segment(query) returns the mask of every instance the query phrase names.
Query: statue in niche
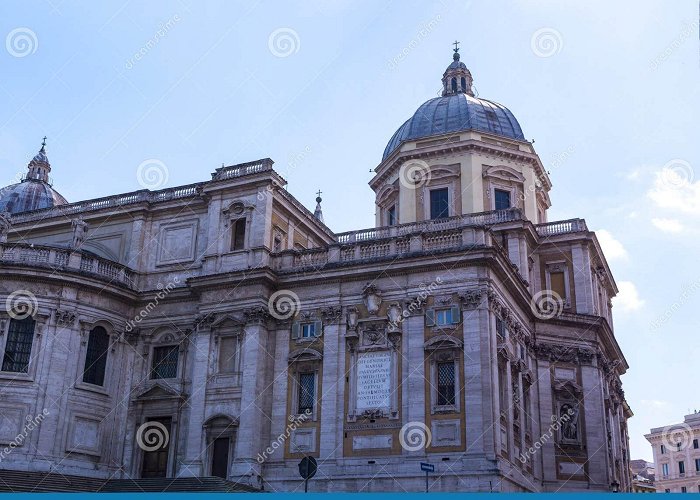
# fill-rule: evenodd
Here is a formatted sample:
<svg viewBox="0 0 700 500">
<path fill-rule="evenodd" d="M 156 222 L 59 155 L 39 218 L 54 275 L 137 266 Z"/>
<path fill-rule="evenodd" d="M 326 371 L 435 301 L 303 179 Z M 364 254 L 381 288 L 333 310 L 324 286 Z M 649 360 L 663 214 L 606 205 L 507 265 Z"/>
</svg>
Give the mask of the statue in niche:
<svg viewBox="0 0 700 500">
<path fill-rule="evenodd" d="M 80 249 L 83 243 L 86 238 L 88 229 L 88 224 L 84 221 L 80 219 L 73 219 L 72 222 L 73 231 L 72 248 L 76 249 Z"/>
<path fill-rule="evenodd" d="M 382 301 L 380 291 L 373 285 L 368 285 L 364 288 L 363 292 L 365 304 L 370 315 L 376 315 L 379 310 Z"/>
<path fill-rule="evenodd" d="M 578 441 L 578 409 L 575 405 L 568 403 L 563 403 L 560 408 L 559 416 L 561 423 L 562 438 L 568 441 Z"/>
</svg>

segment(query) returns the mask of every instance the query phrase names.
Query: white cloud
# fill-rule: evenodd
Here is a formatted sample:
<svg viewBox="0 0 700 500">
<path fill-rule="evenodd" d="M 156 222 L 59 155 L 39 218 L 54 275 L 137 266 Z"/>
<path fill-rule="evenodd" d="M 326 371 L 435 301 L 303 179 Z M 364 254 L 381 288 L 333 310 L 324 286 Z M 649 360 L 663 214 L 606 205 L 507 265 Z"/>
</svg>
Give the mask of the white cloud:
<svg viewBox="0 0 700 500">
<path fill-rule="evenodd" d="M 623 312 L 627 312 L 639 310 L 644 305 L 644 301 L 640 298 L 635 285 L 629 281 L 623 281 L 618 283 L 619 294 L 612 299 L 614 307 L 620 308 Z"/>
<path fill-rule="evenodd" d="M 596 231 L 596 235 L 605 256 L 607 260 L 623 259 L 627 259 L 627 252 L 621 242 L 614 238 L 609 231 L 602 229 Z"/>
<path fill-rule="evenodd" d="M 679 221 L 675 219 L 661 218 L 652 218 L 651 221 L 654 226 L 663 232 L 676 233 L 683 231 L 684 227 Z"/>
<path fill-rule="evenodd" d="M 654 408 L 662 408 L 668 406 L 668 401 L 658 400 L 650 400 L 644 399 L 640 401 L 643 405 L 648 406 Z"/>
<path fill-rule="evenodd" d="M 694 172 L 691 166 L 686 162 L 677 160 L 671 166 L 662 168 L 657 174 L 652 187 L 647 193 L 649 198 L 660 208 L 669 209 L 688 214 L 700 215 L 700 182 L 693 182 Z"/>
</svg>

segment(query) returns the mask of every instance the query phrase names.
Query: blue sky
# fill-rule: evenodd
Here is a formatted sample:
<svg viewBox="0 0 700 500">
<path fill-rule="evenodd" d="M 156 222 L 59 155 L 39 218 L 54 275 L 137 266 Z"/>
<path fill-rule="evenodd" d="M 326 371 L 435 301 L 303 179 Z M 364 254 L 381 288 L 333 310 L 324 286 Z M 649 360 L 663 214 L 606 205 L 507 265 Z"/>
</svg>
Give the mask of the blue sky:
<svg viewBox="0 0 700 500">
<path fill-rule="evenodd" d="M 509 106 L 550 171 L 553 184 L 550 220 L 582 217 L 598 231 L 622 294 L 614 304 L 616 334 L 632 367 L 624 379 L 626 395 L 636 415 L 630 422 L 632 458 L 651 458 L 651 449 L 642 436 L 652 427 L 674 423 L 700 405 L 695 385 L 700 346 L 694 313 L 700 302 L 700 273 L 697 264 L 700 181 L 697 117 L 700 110 L 699 75 L 698 4 L 695 0 L 663 1 L 425 1 L 191 2 L 66 2 L 48 0 L 1 3 L 0 9 L 0 133 L 0 185 L 12 184 L 47 135 L 54 185 L 70 202 L 140 189 L 137 170 L 146 160 L 158 160 L 168 169 L 164 187 L 206 180 L 216 167 L 270 156 L 289 183 L 289 190 L 312 210 L 316 190 L 322 189 L 325 221 L 337 232 L 374 225 L 372 193 L 367 184 L 389 138 L 421 103 L 437 94 L 443 69 L 451 62 L 451 42 L 460 39 L 462 59 L 470 69 L 479 95 Z"/>
</svg>

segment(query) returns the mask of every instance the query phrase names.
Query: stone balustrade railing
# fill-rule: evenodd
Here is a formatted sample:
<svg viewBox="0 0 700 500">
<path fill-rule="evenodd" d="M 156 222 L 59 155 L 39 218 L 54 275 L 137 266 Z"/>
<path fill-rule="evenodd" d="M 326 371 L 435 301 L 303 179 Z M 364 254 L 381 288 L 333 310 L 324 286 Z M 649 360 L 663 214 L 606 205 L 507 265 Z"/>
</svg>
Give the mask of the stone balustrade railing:
<svg viewBox="0 0 700 500">
<path fill-rule="evenodd" d="M 270 158 L 263 159 L 241 164 L 218 168 L 212 175 L 212 180 L 221 180 L 228 179 L 265 171 L 272 170 L 273 162 Z"/>
<path fill-rule="evenodd" d="M 127 267 L 94 255 L 76 250 L 15 243 L 1 243 L 0 248 L 0 266 L 7 264 L 22 264 L 41 267 L 48 267 L 60 272 L 62 270 L 86 273 L 93 275 L 110 282 L 115 282 L 133 288 L 135 284 L 135 273 Z"/>
<path fill-rule="evenodd" d="M 341 244 L 396 237 L 418 233 L 452 230 L 466 226 L 485 226 L 512 221 L 521 220 L 522 216 L 521 210 L 516 208 L 462 215 L 436 220 L 430 220 L 404 224 L 359 230 L 336 234 L 336 241 Z"/>
<path fill-rule="evenodd" d="M 407 254 L 426 252 L 438 252 L 474 246 L 494 246 L 489 229 L 483 225 L 471 224 L 453 228 L 411 233 L 372 239 L 366 238 L 358 240 L 333 243 L 326 248 L 303 250 L 287 250 L 272 256 L 272 267 L 280 271 L 308 268 L 320 268 L 328 265 L 368 261 L 398 257 Z M 378 228 L 382 230 L 387 228 Z"/>
<path fill-rule="evenodd" d="M 536 229 L 539 236 L 547 237 L 556 235 L 573 233 L 578 232 L 587 232 L 588 229 L 584 219 L 572 219 L 536 225 Z"/>
<path fill-rule="evenodd" d="M 206 183 L 197 183 L 154 191 L 144 190 L 74 203 L 11 215 L 11 223 L 13 224 L 53 217 L 62 216 L 69 217 L 75 214 L 107 208 L 116 207 L 145 202 L 152 203 L 161 202 L 179 199 L 193 198 L 199 195 Z M 272 169 L 272 160 L 264 159 L 253 162 L 219 168 L 212 175 L 212 180 L 221 180 L 248 175 Z"/>
</svg>

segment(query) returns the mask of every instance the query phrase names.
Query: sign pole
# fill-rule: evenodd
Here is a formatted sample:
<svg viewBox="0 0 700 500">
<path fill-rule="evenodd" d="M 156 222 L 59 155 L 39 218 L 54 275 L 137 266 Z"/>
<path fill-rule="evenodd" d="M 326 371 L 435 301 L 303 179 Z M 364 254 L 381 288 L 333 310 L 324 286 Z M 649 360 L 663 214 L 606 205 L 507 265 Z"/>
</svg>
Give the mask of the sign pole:
<svg viewBox="0 0 700 500">
<path fill-rule="evenodd" d="M 435 471 L 435 467 L 433 464 L 421 462 L 420 464 L 421 470 L 425 472 L 426 485 L 425 486 L 425 492 L 428 493 L 429 491 L 429 473 Z"/>
<path fill-rule="evenodd" d="M 429 473 L 426 469 L 425 473 L 426 483 L 426 488 L 425 492 L 428 493 L 429 491 Z"/>
<path fill-rule="evenodd" d="M 309 482 L 308 476 L 305 480 L 305 493 L 308 493 L 308 480 Z"/>
</svg>

